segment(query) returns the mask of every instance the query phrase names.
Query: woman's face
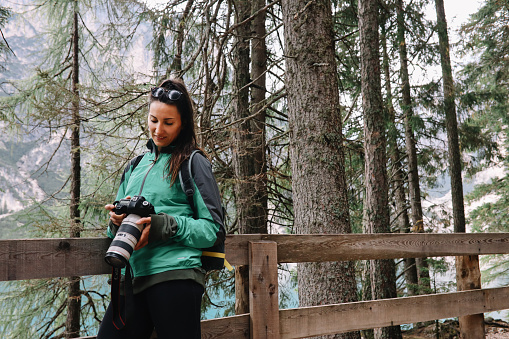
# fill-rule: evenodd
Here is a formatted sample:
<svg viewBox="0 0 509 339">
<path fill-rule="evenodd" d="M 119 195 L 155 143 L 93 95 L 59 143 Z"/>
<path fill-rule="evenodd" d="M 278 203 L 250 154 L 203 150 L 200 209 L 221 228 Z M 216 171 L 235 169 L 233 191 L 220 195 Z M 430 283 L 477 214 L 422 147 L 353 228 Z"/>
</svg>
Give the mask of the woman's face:
<svg viewBox="0 0 509 339">
<path fill-rule="evenodd" d="M 177 109 L 176 105 L 170 105 L 157 101 L 153 101 L 150 105 L 148 120 L 148 126 L 151 137 L 159 150 L 169 145 L 177 138 L 181 131 L 182 127 L 181 116 Z"/>
</svg>

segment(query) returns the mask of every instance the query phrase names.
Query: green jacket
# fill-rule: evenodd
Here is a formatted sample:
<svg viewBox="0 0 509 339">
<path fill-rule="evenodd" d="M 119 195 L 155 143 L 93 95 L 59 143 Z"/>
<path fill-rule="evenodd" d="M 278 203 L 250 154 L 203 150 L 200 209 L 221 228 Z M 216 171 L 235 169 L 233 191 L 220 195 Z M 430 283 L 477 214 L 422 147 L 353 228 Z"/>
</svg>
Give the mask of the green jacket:
<svg viewBox="0 0 509 339">
<path fill-rule="evenodd" d="M 130 262 L 135 280 L 135 294 L 137 277 L 139 281 L 146 280 L 147 276 L 160 275 L 158 280 L 187 279 L 199 280 L 203 277 L 197 279 L 195 275 L 199 272 L 203 275 L 201 268 L 201 249 L 213 246 L 217 239 L 217 233 L 223 220 L 222 216 L 223 212 L 218 188 L 213 175 L 210 162 L 203 155 L 198 154 L 193 158 L 192 173 L 195 185 L 194 204 L 196 211 L 196 220 L 193 216 L 193 211 L 182 188 L 178 179 L 170 187 L 170 179 L 165 169 L 171 154 L 172 146 L 168 146 L 158 154 L 157 149 L 151 139 L 147 145 L 149 150 L 134 169 L 134 162 L 130 162 L 123 173 L 116 200 L 120 200 L 129 196 L 141 195 L 153 205 L 157 214 L 151 215 L 152 219 L 148 245 L 136 251 L 131 255 Z M 118 227 L 110 223 L 108 230 L 108 236 L 113 239 Z"/>
</svg>

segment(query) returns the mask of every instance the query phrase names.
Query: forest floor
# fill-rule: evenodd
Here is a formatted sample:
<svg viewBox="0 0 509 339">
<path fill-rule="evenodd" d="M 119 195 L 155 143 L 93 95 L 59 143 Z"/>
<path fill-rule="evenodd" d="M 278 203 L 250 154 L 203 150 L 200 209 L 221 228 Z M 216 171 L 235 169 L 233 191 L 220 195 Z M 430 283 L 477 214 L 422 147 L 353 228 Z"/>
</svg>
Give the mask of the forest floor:
<svg viewBox="0 0 509 339">
<path fill-rule="evenodd" d="M 429 339 L 433 338 L 437 339 L 455 339 L 459 338 L 459 324 L 457 320 L 447 320 L 440 324 L 440 334 L 438 338 L 436 334 L 436 323 L 429 324 L 431 325 L 411 329 L 403 332 L 403 339 Z M 490 339 L 509 338 L 509 323 L 501 320 L 496 320 L 492 318 L 486 318 L 485 321 L 486 339 Z"/>
</svg>

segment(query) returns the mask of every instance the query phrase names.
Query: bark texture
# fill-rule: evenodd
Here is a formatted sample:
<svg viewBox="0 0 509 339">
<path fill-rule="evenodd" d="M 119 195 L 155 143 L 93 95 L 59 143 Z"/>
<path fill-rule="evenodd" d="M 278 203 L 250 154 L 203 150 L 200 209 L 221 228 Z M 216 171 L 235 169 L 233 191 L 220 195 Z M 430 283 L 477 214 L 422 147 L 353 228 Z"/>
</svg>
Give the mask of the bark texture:
<svg viewBox="0 0 509 339">
<path fill-rule="evenodd" d="M 351 232 L 345 175 L 342 136 L 342 127 L 332 25 L 331 3 L 327 0 L 321 0 L 310 2 L 306 0 L 282 0 L 285 45 L 286 67 L 286 83 L 290 131 L 290 148 L 292 175 L 292 184 L 296 232 L 300 234 L 311 233 L 335 234 Z M 298 264 L 299 301 L 301 306 L 307 306 L 356 301 L 357 297 L 354 268 L 351 262 L 320 263 Z M 360 338 L 360 333 L 354 333 L 331 335 L 323 338 Z"/>
<path fill-rule="evenodd" d="M 390 233 L 390 216 L 388 206 L 388 185 L 386 167 L 386 147 L 385 126 L 386 118 L 384 114 L 383 103 L 381 91 L 381 80 L 379 50 L 378 15 L 378 0 L 359 0 L 359 20 L 360 42 L 362 103 L 364 115 L 365 184 L 366 188 L 365 205 L 365 229 L 370 233 Z M 397 297 L 395 279 L 395 265 L 394 260 L 372 260 L 371 265 L 371 282 L 374 299 L 380 299 L 393 298 Z M 375 330 L 375 338 L 382 338 L 393 339 L 402 338 L 401 330 L 398 325 Z"/>
</svg>

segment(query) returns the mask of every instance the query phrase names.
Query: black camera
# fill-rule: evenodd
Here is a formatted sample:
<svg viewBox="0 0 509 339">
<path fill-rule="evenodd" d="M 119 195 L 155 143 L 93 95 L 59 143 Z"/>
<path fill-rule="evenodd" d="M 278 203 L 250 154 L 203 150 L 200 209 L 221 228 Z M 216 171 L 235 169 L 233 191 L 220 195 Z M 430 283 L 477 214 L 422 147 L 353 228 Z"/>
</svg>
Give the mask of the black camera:
<svg viewBox="0 0 509 339">
<path fill-rule="evenodd" d="M 115 206 L 114 213 L 118 215 L 126 214 L 127 215 L 122 222 L 105 256 L 105 261 L 112 266 L 116 268 L 121 268 L 125 267 L 136 245 L 139 240 L 144 226 L 135 223 L 142 217 L 147 217 L 151 214 L 155 214 L 155 210 L 152 204 L 146 200 L 143 196 L 135 196 L 130 199 L 122 199 L 113 203 Z"/>
<path fill-rule="evenodd" d="M 154 207 L 142 196 L 134 196 L 129 199 L 122 199 L 113 203 L 115 206 L 114 210 L 113 210 L 115 214 L 120 215 L 124 214 L 128 215 L 133 214 L 139 215 L 141 217 L 147 217 L 151 214 L 155 214 Z"/>
</svg>

